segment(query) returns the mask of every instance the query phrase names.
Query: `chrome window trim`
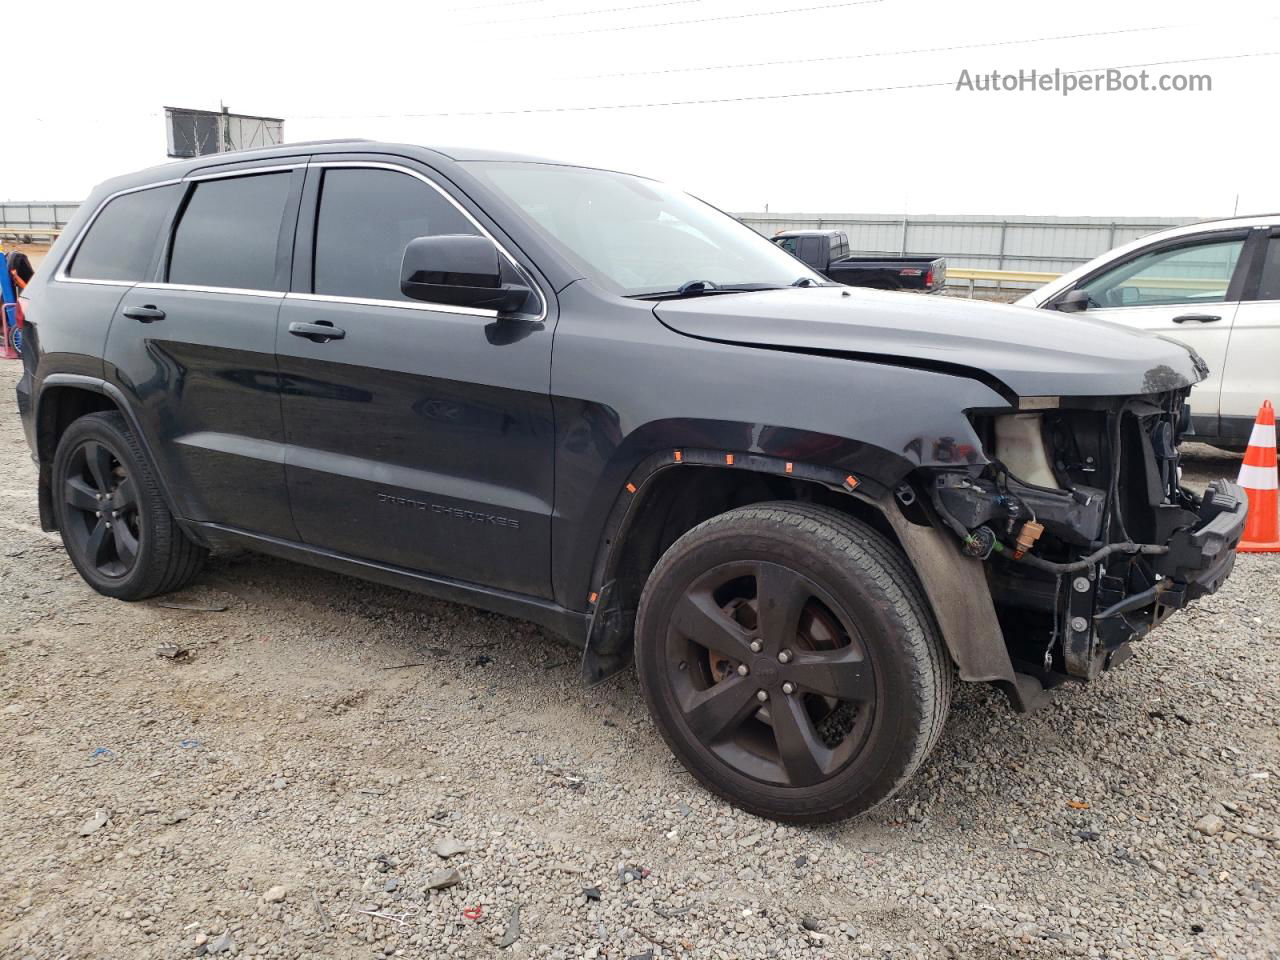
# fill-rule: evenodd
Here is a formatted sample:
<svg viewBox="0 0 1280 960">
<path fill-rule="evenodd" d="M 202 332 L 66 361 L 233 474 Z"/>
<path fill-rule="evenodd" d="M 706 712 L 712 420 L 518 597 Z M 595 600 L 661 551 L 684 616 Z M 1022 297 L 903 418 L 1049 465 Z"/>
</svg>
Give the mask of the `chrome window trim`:
<svg viewBox="0 0 1280 960">
<path fill-rule="evenodd" d="M 290 172 L 307 166 L 307 161 L 305 157 L 296 162 L 285 164 L 277 164 L 269 166 L 240 168 L 209 173 L 192 173 L 183 177 L 181 182 L 196 182 L 233 177 L 246 177 L 256 175 L 260 173 L 277 173 Z"/>
<path fill-rule="evenodd" d="M 201 293 L 216 293 L 273 298 L 283 298 L 285 291 L 250 288 L 239 288 L 184 284 L 176 284 L 165 282 L 140 282 L 134 285 L 139 289 L 183 291 Z"/>
<path fill-rule="evenodd" d="M 67 253 L 62 259 L 52 279 L 56 282 L 118 286 L 132 286 L 139 281 L 110 280 L 68 276 L 66 272 L 68 266 L 72 264 L 80 246 L 97 219 L 108 204 L 117 198 L 125 195 L 180 184 L 184 181 L 180 178 L 144 184 L 140 186 L 122 189 L 109 195 L 102 200 L 77 235 Z"/>
<path fill-rule="evenodd" d="M 285 295 L 285 299 L 312 302 L 324 302 L 366 306 L 388 307 L 475 316 L 496 319 L 499 315 L 497 310 L 425 302 L 376 299 L 290 292 Z M 539 322 L 531 318 L 519 317 L 528 322 Z"/>
<path fill-rule="evenodd" d="M 320 169 L 333 168 L 382 169 L 406 174 L 419 180 L 434 190 L 470 222 L 477 231 L 492 242 L 536 294 L 540 308 L 536 316 L 519 315 L 511 318 L 535 323 L 545 321 L 548 315 L 548 298 L 538 283 L 511 253 L 451 195 L 431 178 L 411 168 L 395 163 L 370 160 L 350 160 L 334 161 L 312 160 L 307 167 Z M 375 306 L 388 306 L 481 316 L 496 318 L 499 314 L 494 310 L 463 307 L 424 301 L 409 301 L 355 298 L 330 295 L 289 293 L 287 298 L 318 300 Z M 312 255 L 314 262 L 314 241 Z"/>
</svg>

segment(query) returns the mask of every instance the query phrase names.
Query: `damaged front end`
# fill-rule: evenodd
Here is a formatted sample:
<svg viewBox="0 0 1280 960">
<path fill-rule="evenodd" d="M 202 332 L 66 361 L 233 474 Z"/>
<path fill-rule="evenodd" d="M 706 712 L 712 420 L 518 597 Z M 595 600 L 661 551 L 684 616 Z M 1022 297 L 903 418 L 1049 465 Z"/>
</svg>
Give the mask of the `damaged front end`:
<svg viewBox="0 0 1280 960">
<path fill-rule="evenodd" d="M 1051 684 L 1067 677 L 1090 679 L 1128 655 L 1130 641 L 1142 637 L 1177 608 L 1216 590 L 1231 572 L 1248 504 L 1240 486 L 1215 480 L 1202 498 L 1181 486 L 1177 445 L 1189 421 L 1185 388 L 1127 398 L 1024 398 L 1017 413 L 972 416 L 989 462 L 964 468 L 931 470 L 925 480 L 934 511 L 958 537 L 963 554 L 985 561 L 986 577 L 1015 669 Z"/>
</svg>

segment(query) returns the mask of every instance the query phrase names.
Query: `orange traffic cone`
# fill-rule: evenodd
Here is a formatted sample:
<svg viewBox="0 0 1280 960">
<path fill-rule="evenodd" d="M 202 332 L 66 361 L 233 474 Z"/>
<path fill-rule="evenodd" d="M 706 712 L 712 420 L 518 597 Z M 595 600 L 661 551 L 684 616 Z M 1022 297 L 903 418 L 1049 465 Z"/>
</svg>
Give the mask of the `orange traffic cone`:
<svg viewBox="0 0 1280 960">
<path fill-rule="evenodd" d="M 1238 549 L 1243 552 L 1280 552 L 1280 510 L 1278 504 L 1280 477 L 1277 472 L 1275 413 L 1271 403 L 1268 399 L 1262 404 L 1251 434 L 1250 440 L 1240 471 L 1238 482 L 1247 491 L 1249 506 L 1245 532 Z"/>
</svg>

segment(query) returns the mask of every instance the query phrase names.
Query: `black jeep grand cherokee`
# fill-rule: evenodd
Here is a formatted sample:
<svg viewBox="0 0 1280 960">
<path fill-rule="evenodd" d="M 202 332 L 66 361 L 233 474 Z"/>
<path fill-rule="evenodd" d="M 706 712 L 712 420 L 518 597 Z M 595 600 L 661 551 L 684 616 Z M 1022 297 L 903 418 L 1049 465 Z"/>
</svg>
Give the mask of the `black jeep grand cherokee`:
<svg viewBox="0 0 1280 960">
<path fill-rule="evenodd" d="M 486 153 L 350 141 L 288 146 L 173 164 L 107 182 L 83 206 L 26 292 L 27 346 L 18 402 L 38 465 L 42 525 L 60 531 L 75 566 L 96 591 L 129 601 L 180 588 L 197 575 L 207 550 L 234 544 L 533 620 L 584 647 L 584 675 L 593 682 L 635 663 L 655 723 L 679 758 L 708 787 L 753 812 L 790 821 L 833 821 L 889 797 L 920 765 L 943 728 L 954 678 L 998 683 L 1018 709 L 1032 709 L 1054 683 L 1097 676 L 1172 610 L 1219 586 L 1231 569 L 1246 507 L 1239 487 L 1217 482 L 1203 500 L 1179 486 L 1177 450 L 1189 389 L 1206 371 L 1184 346 L 1076 316 L 835 286 L 732 218 L 661 183 L 618 173 Z"/>
</svg>

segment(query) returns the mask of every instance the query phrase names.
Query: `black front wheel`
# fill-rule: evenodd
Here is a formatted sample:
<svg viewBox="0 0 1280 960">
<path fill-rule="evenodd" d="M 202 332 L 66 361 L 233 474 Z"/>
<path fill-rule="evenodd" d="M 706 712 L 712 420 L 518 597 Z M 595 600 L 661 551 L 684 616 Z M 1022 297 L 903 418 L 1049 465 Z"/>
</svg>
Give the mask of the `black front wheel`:
<svg viewBox="0 0 1280 960">
<path fill-rule="evenodd" d="M 63 541 L 76 570 L 96 591 L 122 600 L 138 600 L 184 587 L 200 570 L 207 552 L 186 537 L 165 505 L 149 463 L 121 414 L 102 411 L 82 417 L 69 426 L 58 443 L 52 474 L 54 512 Z"/>
<path fill-rule="evenodd" d="M 836 510 L 796 503 L 768 503 L 738 509 L 708 520 L 677 540 L 654 568 L 643 594 L 637 628 L 637 664 L 643 692 L 660 731 L 682 763 L 708 788 L 754 814 L 792 822 L 826 822 L 852 816 L 889 797 L 913 774 L 939 737 L 949 707 L 953 670 L 918 582 L 904 555 L 874 529 Z"/>
</svg>

